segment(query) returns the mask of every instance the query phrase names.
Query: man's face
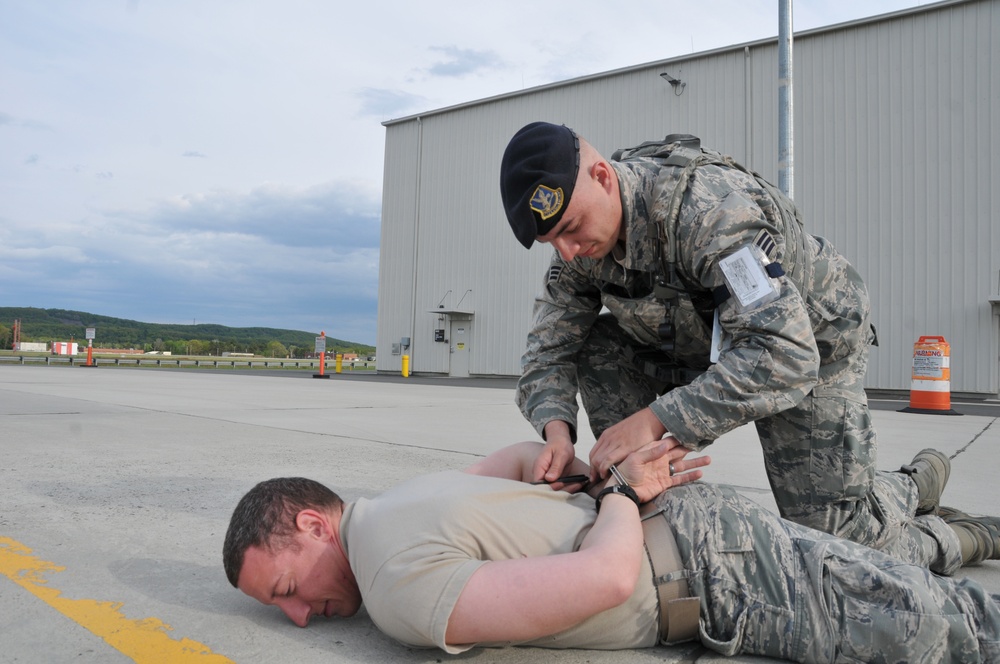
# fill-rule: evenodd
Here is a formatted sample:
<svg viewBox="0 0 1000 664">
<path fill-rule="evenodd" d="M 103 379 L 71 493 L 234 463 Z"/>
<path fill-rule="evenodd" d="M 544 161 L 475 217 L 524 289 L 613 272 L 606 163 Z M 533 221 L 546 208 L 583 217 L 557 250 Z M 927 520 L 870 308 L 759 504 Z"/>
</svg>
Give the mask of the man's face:
<svg viewBox="0 0 1000 664">
<path fill-rule="evenodd" d="M 547 235 L 536 238 L 539 242 L 551 244 L 566 262 L 578 257 L 597 259 L 603 258 L 611 252 L 621 235 L 621 215 L 617 189 L 610 184 L 610 178 L 617 177 L 607 164 L 601 164 L 594 170 L 581 171 L 568 206 L 558 224 Z"/>
<path fill-rule="evenodd" d="M 297 546 L 286 546 L 274 552 L 255 546 L 246 550 L 237 588 L 266 605 L 277 605 L 297 626 L 306 627 L 312 615 L 350 617 L 359 610 L 362 600 L 354 578 L 334 542 L 300 530 L 294 537 Z"/>
</svg>

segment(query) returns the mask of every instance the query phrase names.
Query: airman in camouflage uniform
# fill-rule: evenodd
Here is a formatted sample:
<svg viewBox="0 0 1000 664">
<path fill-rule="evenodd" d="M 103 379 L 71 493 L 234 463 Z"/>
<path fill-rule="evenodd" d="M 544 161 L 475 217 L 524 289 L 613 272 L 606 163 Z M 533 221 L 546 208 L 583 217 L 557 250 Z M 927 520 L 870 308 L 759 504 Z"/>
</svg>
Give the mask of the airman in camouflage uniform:
<svg viewBox="0 0 1000 664">
<path fill-rule="evenodd" d="M 1000 596 L 992 595 L 975 582 L 940 577 L 917 565 L 904 564 L 887 554 L 780 519 L 729 487 L 694 483 L 666 490 L 655 499 L 675 536 L 685 570 L 672 577 L 686 577 L 692 595 L 701 599 L 700 640 L 704 646 L 726 655 L 753 654 L 801 662 L 963 662 L 1000 662 Z"/>
<path fill-rule="evenodd" d="M 827 240 L 804 233 L 795 205 L 762 179 L 719 153 L 701 149 L 696 138 L 684 135 L 607 162 L 568 128 L 537 122 L 522 128 L 508 146 L 501 169 L 501 192 L 510 225 L 526 248 L 537 239 L 557 248 L 537 299 L 516 398 L 525 417 L 553 446 L 551 423 L 566 423 L 575 443 L 578 390 L 598 442 L 590 459 L 599 474 L 631 451 L 668 432 L 690 450 L 701 450 L 725 433 L 753 421 L 761 441 L 769 480 L 781 514 L 789 519 L 875 548 L 947 575 L 962 566 L 962 552 L 954 530 L 934 515 L 915 517 L 919 495 L 917 485 L 907 474 L 876 472 L 876 439 L 863 386 L 869 347 L 875 341 L 867 290 L 859 274 Z M 732 293 L 733 277 L 721 263 L 743 247 L 759 261 L 765 297 L 746 304 Z M 579 235 L 613 197 L 616 189 L 620 199 L 620 226 L 609 240 Z M 656 416 L 648 437 L 614 441 L 612 434 L 643 414 Z M 713 326 L 726 340 L 712 359 Z M 537 154 L 550 150 L 540 164 Z"/>
</svg>

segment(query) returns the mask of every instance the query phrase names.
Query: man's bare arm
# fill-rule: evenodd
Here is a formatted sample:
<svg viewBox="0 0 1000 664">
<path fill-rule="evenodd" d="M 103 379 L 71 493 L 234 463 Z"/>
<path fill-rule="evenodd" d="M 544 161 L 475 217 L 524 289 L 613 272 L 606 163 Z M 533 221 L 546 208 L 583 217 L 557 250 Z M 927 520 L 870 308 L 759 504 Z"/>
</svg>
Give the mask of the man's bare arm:
<svg viewBox="0 0 1000 664">
<path fill-rule="evenodd" d="M 637 582 L 643 554 L 642 533 L 637 506 L 626 496 L 611 494 L 606 496 L 596 522 L 577 552 L 549 556 L 488 562 L 477 570 L 466 585 L 450 617 L 446 634 L 447 642 L 455 645 L 481 642 L 530 640 L 562 631 L 600 612 L 622 604 L 631 596 Z"/>
<path fill-rule="evenodd" d="M 555 634 L 626 601 L 635 589 L 643 554 L 642 535 L 638 507 L 626 496 L 611 494 L 605 497 L 596 521 L 578 551 L 558 555 L 488 562 L 476 571 L 463 590 L 448 621 L 447 642 L 453 644 L 528 640 Z M 700 479 L 702 468 L 712 462 L 708 456 L 685 460 L 688 451 L 671 439 L 654 442 L 631 454 L 621 465 L 620 470 L 644 503 L 671 487 Z M 538 453 L 539 443 L 525 442 L 505 448 L 481 461 L 469 470 L 500 472 L 513 479 L 530 478 L 531 462 Z M 585 470 L 587 465 L 580 460 L 573 470 Z M 592 492 L 604 487 L 609 482 L 601 482 Z"/>
<path fill-rule="evenodd" d="M 634 590 L 644 553 L 642 532 L 636 505 L 626 496 L 610 494 L 605 497 L 596 521 L 577 552 L 558 555 L 488 562 L 477 570 L 466 585 L 450 617 L 446 634 L 447 643 L 456 645 L 485 642 L 529 640 L 557 633 L 626 601 Z M 688 452 L 672 439 L 654 442 L 635 452 L 621 463 L 620 469 L 643 503 L 673 486 L 700 479 L 701 468 L 712 462 L 708 456 L 685 461 Z M 502 449 L 470 467 L 466 472 L 527 481 L 531 476 L 532 463 L 543 445 L 535 442 L 524 442 Z M 570 471 L 586 474 L 587 464 L 576 459 Z M 595 494 L 609 482 L 602 482 L 590 491 Z"/>
<path fill-rule="evenodd" d="M 504 478 L 528 482 L 535 480 L 533 468 L 537 458 L 544 448 L 543 444 L 532 441 L 526 441 L 503 448 L 468 467 L 463 471 L 471 474 Z M 589 466 L 584 462 L 578 459 L 574 459 L 566 467 L 562 474 L 589 474 Z"/>
</svg>

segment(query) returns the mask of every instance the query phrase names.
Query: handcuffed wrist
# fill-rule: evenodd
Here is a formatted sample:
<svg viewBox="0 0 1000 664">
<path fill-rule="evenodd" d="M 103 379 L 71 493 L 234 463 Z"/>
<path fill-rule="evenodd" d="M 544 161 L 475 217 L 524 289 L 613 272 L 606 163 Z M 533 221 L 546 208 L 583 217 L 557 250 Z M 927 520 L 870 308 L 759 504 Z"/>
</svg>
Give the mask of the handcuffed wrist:
<svg viewBox="0 0 1000 664">
<path fill-rule="evenodd" d="M 634 489 L 627 485 L 614 485 L 601 490 L 596 497 L 595 506 L 597 512 L 600 512 L 601 505 L 604 497 L 610 494 L 616 494 L 625 496 L 632 500 L 638 508 L 641 505 L 640 500 Z"/>
<path fill-rule="evenodd" d="M 595 500 L 595 508 L 599 513 L 603 498 L 607 495 L 612 493 L 622 495 L 628 497 L 635 503 L 637 507 L 641 506 L 641 502 L 636 492 L 627 482 L 615 465 L 610 465 L 609 470 L 612 478 L 615 480 L 616 484 L 608 486 L 601 490 L 598 494 Z"/>
</svg>

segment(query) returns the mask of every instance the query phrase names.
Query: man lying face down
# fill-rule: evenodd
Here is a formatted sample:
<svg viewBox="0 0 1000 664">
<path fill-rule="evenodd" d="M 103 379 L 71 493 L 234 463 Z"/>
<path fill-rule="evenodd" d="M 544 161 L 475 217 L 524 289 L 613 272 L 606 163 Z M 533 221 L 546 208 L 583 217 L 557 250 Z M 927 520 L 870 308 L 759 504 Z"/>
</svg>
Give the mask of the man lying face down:
<svg viewBox="0 0 1000 664">
<path fill-rule="evenodd" d="M 445 471 L 408 480 L 376 497 L 347 503 L 323 485 L 301 477 L 262 481 L 242 498 L 234 511 L 224 544 L 224 566 L 231 584 L 260 602 L 277 606 L 303 628 L 313 615 L 351 617 L 363 604 L 379 629 L 403 644 L 460 653 L 477 646 L 527 645 L 556 648 L 625 649 L 694 640 L 725 655 L 752 654 L 805 662 L 860 661 L 1000 661 L 1000 605 L 979 584 L 938 577 L 874 550 L 785 521 L 728 488 L 697 482 L 709 457 L 686 458 L 688 450 L 668 438 L 634 451 L 601 483 L 581 492 L 591 469 L 577 459 L 566 472 L 583 476 L 550 485 L 530 483 L 541 443 L 526 442 L 507 447 L 460 471 Z"/>
</svg>

